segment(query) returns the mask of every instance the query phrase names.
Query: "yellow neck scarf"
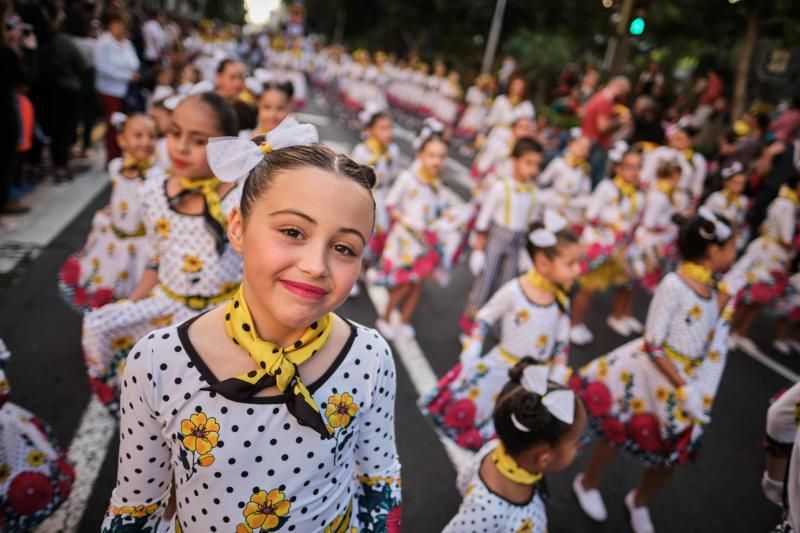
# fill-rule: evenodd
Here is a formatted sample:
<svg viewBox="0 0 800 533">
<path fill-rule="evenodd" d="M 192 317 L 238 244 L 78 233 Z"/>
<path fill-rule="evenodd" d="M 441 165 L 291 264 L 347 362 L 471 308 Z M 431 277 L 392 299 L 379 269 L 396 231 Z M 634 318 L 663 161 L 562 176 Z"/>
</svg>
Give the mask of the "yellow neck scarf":
<svg viewBox="0 0 800 533">
<path fill-rule="evenodd" d="M 502 442 L 498 442 L 496 448 L 491 452 L 490 457 L 500 474 L 506 478 L 516 483 L 532 486 L 541 480 L 543 474 L 537 473 L 535 474 L 527 471 L 518 465 L 514 459 L 507 453 Z"/>
<path fill-rule="evenodd" d="M 586 160 L 579 158 L 568 152 L 564 158 L 567 165 L 573 168 L 579 169 L 585 172 L 588 172 L 590 168 Z"/>
<path fill-rule="evenodd" d="M 526 277 L 530 284 L 537 288 L 553 294 L 560 305 L 565 311 L 569 309 L 569 297 L 566 291 L 560 286 L 545 278 L 534 269 L 528 271 Z"/>
<path fill-rule="evenodd" d="M 669 180 L 665 179 L 657 179 L 655 183 L 655 188 L 666 195 L 671 198 L 674 191 L 674 185 Z"/>
<path fill-rule="evenodd" d="M 422 180 L 425 183 L 433 187 L 437 185 L 439 180 L 439 176 L 434 175 L 428 172 L 421 164 L 418 169 L 417 174 Z"/>
<path fill-rule="evenodd" d="M 723 189 L 722 192 L 723 197 L 724 197 L 729 205 L 733 205 L 737 207 L 741 207 L 742 203 L 742 195 L 733 192 L 727 189 Z"/>
<path fill-rule="evenodd" d="M 638 201 L 637 196 L 638 190 L 636 186 L 623 180 L 620 176 L 614 176 L 613 181 L 614 185 L 617 187 L 623 197 L 628 198 L 631 205 L 631 212 L 636 214 Z"/>
<path fill-rule="evenodd" d="M 800 204 L 800 200 L 796 191 L 791 189 L 786 185 L 782 185 L 779 191 L 779 197 L 787 199 L 791 201 L 796 207 Z"/>
<path fill-rule="evenodd" d="M 155 161 L 153 157 L 148 158 L 144 160 L 139 160 L 130 155 L 124 155 L 121 170 L 124 171 L 135 170 L 139 173 L 139 177 L 143 178 L 146 171 L 153 166 Z"/>
<path fill-rule="evenodd" d="M 387 154 L 388 150 L 388 146 L 385 146 L 379 141 L 374 137 L 370 137 L 366 139 L 365 144 L 372 154 L 372 158 L 370 160 L 370 166 L 374 166 L 380 159 L 382 157 Z"/>
<path fill-rule="evenodd" d="M 508 99 L 510 103 L 514 106 L 518 105 L 522 100 L 521 96 L 515 95 L 508 95 Z"/>
<path fill-rule="evenodd" d="M 706 267 L 696 263 L 688 261 L 683 261 L 678 268 L 678 273 L 695 280 L 713 289 L 727 292 L 725 284 L 717 281 L 711 270 Z"/>
<path fill-rule="evenodd" d="M 221 202 L 217 189 L 222 182 L 217 177 L 213 177 L 200 179 L 180 178 L 180 183 L 183 190 L 188 193 L 199 193 L 204 197 L 206 209 L 211 217 L 215 220 L 225 229 L 227 225 L 227 221 L 222 213 Z"/>
<path fill-rule="evenodd" d="M 227 398 L 235 400 L 252 398 L 259 390 L 275 385 L 284 395 L 289 412 L 304 426 L 311 427 L 327 439 L 331 436 L 318 406 L 308 390 L 302 382 L 297 367 L 308 360 L 323 348 L 330 336 L 333 326 L 333 314 L 329 313 L 319 320 L 311 324 L 296 342 L 291 346 L 283 347 L 259 338 L 256 332 L 254 322 L 245 300 L 242 286 L 227 304 L 225 318 L 225 328 L 228 335 L 235 343 L 243 348 L 258 365 L 258 369 L 211 385 L 209 389 L 217 392 Z"/>
</svg>

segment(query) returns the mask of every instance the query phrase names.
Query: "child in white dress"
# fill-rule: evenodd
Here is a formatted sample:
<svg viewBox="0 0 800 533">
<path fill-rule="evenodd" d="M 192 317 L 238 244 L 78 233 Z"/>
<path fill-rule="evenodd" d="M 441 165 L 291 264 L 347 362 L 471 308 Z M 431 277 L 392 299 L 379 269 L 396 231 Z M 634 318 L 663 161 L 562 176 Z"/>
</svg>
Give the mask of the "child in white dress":
<svg viewBox="0 0 800 533">
<path fill-rule="evenodd" d="M 649 308 L 644 336 L 628 343 L 583 367 L 570 383 L 582 399 L 589 415 L 589 426 L 600 441 L 596 446 L 584 473 L 576 476 L 573 487 L 581 507 L 593 520 L 604 521 L 608 516 L 598 488 L 603 474 L 620 449 L 648 467 L 639 486 L 629 492 L 625 499 L 633 531 L 637 533 L 652 533 L 654 529 L 648 509 L 651 500 L 669 479 L 675 467 L 693 460 L 707 425 L 726 361 L 732 300 L 725 292 L 719 290 L 715 275 L 728 270 L 735 257 L 735 235 L 726 222 L 702 208 L 699 214 L 689 219 L 681 229 L 678 244 L 683 261 L 676 272 L 669 273 L 657 288 Z"/>
<path fill-rule="evenodd" d="M 203 93 L 185 98 L 173 111 L 168 140 L 173 172 L 148 181 L 140 194 L 143 200 L 142 215 L 150 245 L 151 258 L 136 287 L 127 298 L 86 314 L 83 321 L 82 342 L 91 388 L 99 400 L 116 416 L 118 408 L 119 387 L 126 357 L 134 343 L 152 329 L 178 323 L 230 297 L 241 278 L 241 257 L 229 245 L 225 231 L 228 214 L 238 205 L 241 189 L 236 183 L 223 183 L 211 174 L 206 155 L 206 144 L 209 137 L 222 134 L 235 135 L 239 132 L 234 109 L 216 93 Z"/>
<path fill-rule="evenodd" d="M 59 287 L 61 295 L 71 307 L 81 312 L 87 312 L 119 299 L 128 297 L 134 290 L 151 256 L 149 244 L 145 234 L 142 191 L 148 178 L 162 174 L 160 169 L 155 166 L 156 125 L 151 118 L 143 114 L 128 115 L 117 114 L 115 123 L 118 129 L 117 141 L 124 155 L 111 161 L 108 168 L 112 187 L 109 205 L 96 213 L 93 219 L 91 231 L 83 248 L 64 263 L 59 272 Z"/>
<path fill-rule="evenodd" d="M 747 175 L 742 164 L 736 160 L 720 172 L 724 181 L 723 188 L 710 194 L 704 204 L 709 209 L 713 212 L 723 216 L 729 220 L 732 226 L 737 233 L 737 249 L 742 250 L 748 241 L 749 235 L 746 219 L 749 207 L 749 200 L 743 193 L 747 184 Z"/>
<path fill-rule="evenodd" d="M 244 257 L 242 282 L 226 303 L 186 322 L 155 331 L 139 342 L 129 355 L 123 384 L 118 479 L 103 526 L 109 531 L 128 530 L 191 531 L 203 529 L 260 533 L 281 529 L 288 531 L 400 531 L 401 479 L 394 434 L 395 367 L 387 343 L 374 331 L 335 315 L 361 270 L 361 258 L 373 225 L 372 170 L 315 143 L 306 128 L 291 134 L 292 145 L 279 144 L 282 125 L 268 139 L 274 150 L 266 155 L 246 139 L 226 139 L 208 146 L 214 172 L 226 181 L 246 175 L 240 204 L 231 212 L 227 232 L 232 247 Z"/>
<path fill-rule="evenodd" d="M 497 395 L 505 382 L 509 369 L 526 357 L 547 369 L 552 380 L 565 384 L 570 372 L 567 363 L 569 348 L 569 305 L 567 292 L 580 272 L 580 249 L 577 238 L 566 227 L 567 221 L 551 211 L 547 211 L 545 225 L 531 233 L 528 243 L 534 266 L 528 273 L 505 284 L 476 315 L 477 324 L 463 348 L 459 363 L 439 381 L 438 387 L 419 402 L 423 412 L 430 415 L 438 432 L 465 448 L 476 450 L 493 437 L 495 432 L 491 417 Z M 499 323 L 501 327 L 499 344 L 487 353 L 481 356 L 485 336 L 491 327 Z"/>
<path fill-rule="evenodd" d="M 547 371 L 526 357 L 509 372 L 511 380 L 501 389 L 492 415 L 498 438 L 489 442 L 480 450 L 467 467 L 458 474 L 457 487 L 463 498 L 458 511 L 445 528 L 443 533 L 480 533 L 485 532 L 546 533 L 548 529 L 546 505 L 547 495 L 544 486 L 543 474 L 561 471 L 572 463 L 578 451 L 587 416 L 581 401 L 571 392 L 547 382 Z"/>
<path fill-rule="evenodd" d="M 580 136 L 571 140 L 563 157 L 558 157 L 552 160 L 537 178 L 537 184 L 542 188 L 547 190 L 548 207 L 554 209 L 569 221 L 572 230 L 578 235 L 582 233 L 585 217 L 585 211 L 591 197 L 591 190 L 590 167 L 586 159 L 589 153 L 591 144 L 587 137 Z"/>
</svg>

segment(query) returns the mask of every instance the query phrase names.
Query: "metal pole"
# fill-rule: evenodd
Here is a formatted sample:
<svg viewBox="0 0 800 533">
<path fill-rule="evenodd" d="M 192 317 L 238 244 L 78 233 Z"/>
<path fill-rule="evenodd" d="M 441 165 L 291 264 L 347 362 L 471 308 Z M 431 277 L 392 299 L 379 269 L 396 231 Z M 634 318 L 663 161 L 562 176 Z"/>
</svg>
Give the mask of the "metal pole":
<svg viewBox="0 0 800 533">
<path fill-rule="evenodd" d="M 487 73 L 491 70 L 495 55 L 502 25 L 504 12 L 507 0 L 497 0 L 489 35 L 482 63 L 481 73 Z"/>
<path fill-rule="evenodd" d="M 633 6 L 633 0 L 624 0 L 621 11 L 621 15 L 616 28 L 617 40 L 614 56 L 611 67 L 612 74 L 617 74 L 620 72 L 629 48 L 629 37 L 627 33 Z"/>
</svg>

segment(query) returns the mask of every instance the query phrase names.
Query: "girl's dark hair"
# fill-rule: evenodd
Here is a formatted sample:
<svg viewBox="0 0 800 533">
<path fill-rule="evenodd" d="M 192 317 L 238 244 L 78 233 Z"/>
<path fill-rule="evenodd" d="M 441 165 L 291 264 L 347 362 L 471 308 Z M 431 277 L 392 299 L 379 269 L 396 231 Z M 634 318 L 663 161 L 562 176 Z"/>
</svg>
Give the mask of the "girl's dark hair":
<svg viewBox="0 0 800 533">
<path fill-rule="evenodd" d="M 267 153 L 262 160 L 250 173 L 244 183 L 240 204 L 241 213 L 246 219 L 255 202 L 268 191 L 276 174 L 280 172 L 298 168 L 309 167 L 317 168 L 351 180 L 368 190 L 372 189 L 376 181 L 376 177 L 372 167 L 358 164 L 346 155 L 338 154 L 323 144 L 314 144 L 288 147 Z M 261 144 L 266 141 L 266 135 L 253 138 L 254 143 Z"/>
<path fill-rule="evenodd" d="M 784 183 L 786 186 L 793 190 L 797 188 L 798 183 L 800 183 L 800 172 L 796 171 L 789 174 Z"/>
<path fill-rule="evenodd" d="M 386 118 L 391 119 L 392 117 L 388 111 L 378 111 L 372 115 L 370 119 L 365 126 L 367 128 L 371 128 L 380 120 Z"/>
<path fill-rule="evenodd" d="M 683 259 L 689 261 L 698 261 L 704 258 L 711 244 L 719 246 L 726 244 L 730 239 L 734 238 L 734 234 L 731 230 L 731 234 L 726 240 L 719 239 L 716 235 L 714 223 L 704 218 L 698 214 L 688 218 L 683 224 L 680 229 L 677 243 L 680 254 Z M 714 213 L 719 222 L 731 227 L 728 219 L 721 215 Z"/>
<path fill-rule="evenodd" d="M 260 96 L 270 91 L 277 91 L 281 93 L 285 96 L 287 100 L 291 102 L 294 94 L 294 88 L 293 84 L 289 81 L 283 82 L 272 81 L 264 82 Z"/>
<path fill-rule="evenodd" d="M 126 14 L 122 11 L 117 9 L 108 9 L 103 13 L 102 18 L 103 27 L 108 28 L 112 22 L 119 21 L 124 24 L 127 22 L 127 18 Z"/>
<path fill-rule="evenodd" d="M 155 124 L 155 120 L 149 115 L 145 113 L 137 111 L 129 114 L 125 120 L 115 125 L 114 124 L 115 133 L 119 134 L 123 133 L 128 125 L 129 125 L 134 118 L 142 118 Z"/>
<path fill-rule="evenodd" d="M 226 58 L 221 61 L 217 67 L 216 72 L 216 74 L 221 74 L 224 72 L 228 65 L 232 64 L 241 63 L 239 60 L 231 58 Z"/>
<path fill-rule="evenodd" d="M 673 160 L 660 161 L 656 170 L 656 177 L 659 179 L 668 178 L 672 177 L 673 173 L 681 171 L 681 167 Z"/>
<path fill-rule="evenodd" d="M 540 395 L 527 391 L 521 384 L 521 378 L 526 367 L 537 362 L 532 357 L 524 357 L 509 372 L 510 381 L 503 388 L 496 403 L 493 414 L 493 420 L 497 436 L 512 456 L 520 453 L 538 444 L 545 443 L 554 448 L 572 430 L 572 425 L 564 423 L 552 415 L 542 403 Z M 511 418 L 512 413 L 517 422 L 531 431 L 527 432 L 518 429 Z M 548 391 L 562 389 L 557 385 L 549 382 Z M 583 408 L 576 395 L 576 416 L 578 410 Z"/>
<path fill-rule="evenodd" d="M 557 243 L 550 247 L 539 247 L 535 245 L 528 238 L 526 241 L 526 249 L 532 260 L 539 253 L 543 253 L 547 258 L 551 260 L 558 256 L 561 248 L 566 245 L 574 244 L 578 244 L 580 241 L 577 235 L 568 227 L 556 233 Z M 529 228 L 529 233 L 545 226 L 541 223 L 536 223 Z"/>
<path fill-rule="evenodd" d="M 434 141 L 438 141 L 443 143 L 447 146 L 449 146 L 449 141 L 443 132 L 433 132 L 425 138 L 419 146 L 416 152 L 420 152 L 424 151 L 428 144 Z"/>
<path fill-rule="evenodd" d="M 514 146 L 511 156 L 513 159 L 517 159 L 528 153 L 533 152 L 542 154 L 542 145 L 534 139 L 529 137 L 523 137 L 518 140 Z"/>
<path fill-rule="evenodd" d="M 213 92 L 205 92 L 187 97 L 182 104 L 192 99 L 196 99 L 204 103 L 215 113 L 218 127 L 223 136 L 236 136 L 239 131 L 239 123 L 236 112 L 231 104 L 223 97 Z"/>
</svg>

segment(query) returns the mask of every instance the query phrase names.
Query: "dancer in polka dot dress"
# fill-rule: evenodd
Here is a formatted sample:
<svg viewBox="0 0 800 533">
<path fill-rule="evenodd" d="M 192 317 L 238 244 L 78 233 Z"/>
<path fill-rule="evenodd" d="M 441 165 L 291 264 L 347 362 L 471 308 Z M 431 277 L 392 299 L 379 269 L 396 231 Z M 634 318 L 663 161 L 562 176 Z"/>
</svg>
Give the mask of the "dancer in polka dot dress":
<svg viewBox="0 0 800 533">
<path fill-rule="evenodd" d="M 585 219 L 585 210 L 591 198 L 591 181 L 589 176 L 590 168 L 586 160 L 591 144 L 588 138 L 579 136 L 571 140 L 563 157 L 557 157 L 551 161 L 537 179 L 537 184 L 547 191 L 548 206 L 554 209 L 569 221 L 571 228 L 576 234 L 581 235 Z"/>
<path fill-rule="evenodd" d="M 463 448 L 477 450 L 496 434 L 491 418 L 497 396 L 507 379 L 509 369 L 526 356 L 547 369 L 551 379 L 565 384 L 571 372 L 567 365 L 569 349 L 569 316 L 567 291 L 579 274 L 581 250 L 576 236 L 566 229 L 567 221 L 548 210 L 545 227 L 535 231 L 528 237 L 528 252 L 533 258 L 534 268 L 526 274 L 503 285 L 476 316 L 477 325 L 462 350 L 459 363 L 442 378 L 435 389 L 419 402 L 423 412 L 430 415 L 438 432 L 454 441 Z M 497 323 L 501 324 L 500 342 L 486 354 L 481 355 L 484 339 L 490 328 Z"/>
<path fill-rule="evenodd" d="M 82 343 L 91 386 L 96 396 L 116 416 L 118 408 L 119 380 L 127 353 L 136 341 L 152 329 L 178 323 L 230 297 L 241 279 L 241 257 L 228 244 L 225 229 L 227 216 L 239 203 L 242 188 L 234 183 L 221 183 L 211 175 L 206 158 L 205 144 L 210 135 L 226 133 L 234 135 L 238 132 L 235 115 L 229 105 L 212 92 L 186 98 L 174 111 L 168 137 L 170 153 L 176 173 L 148 180 L 141 193 L 143 200 L 142 214 L 152 251 L 151 266 L 143 274 L 138 285 L 128 298 L 89 313 L 84 316 Z"/>
<path fill-rule="evenodd" d="M 146 115 L 138 114 L 128 117 L 117 117 L 119 132 L 117 139 L 124 155 L 111 161 L 109 166 L 112 188 L 110 204 L 95 214 L 89 236 L 83 249 L 68 259 L 61 268 L 59 274 L 59 288 L 62 296 L 69 305 L 81 313 L 98 308 L 112 301 L 127 297 L 133 292 L 151 257 L 150 247 L 145 234 L 141 192 L 147 179 L 161 174 L 160 168 L 153 166 L 156 137 L 155 122 Z"/>
<path fill-rule="evenodd" d="M 648 508 L 653 497 L 669 479 L 674 468 L 693 460 L 710 418 L 710 413 L 725 365 L 732 300 L 723 292 L 718 291 L 714 273 L 727 270 L 735 258 L 735 235 L 727 224 L 703 208 L 682 227 L 678 242 L 683 261 L 676 272 L 667 274 L 656 290 L 649 308 L 644 336 L 628 343 L 583 367 L 570 383 L 584 401 L 593 433 L 600 439 L 584 472 L 576 477 L 573 486 L 582 509 L 594 520 L 605 521 L 607 512 L 598 488 L 601 477 L 619 449 L 648 466 L 639 486 L 629 492 L 625 499 L 634 533 L 654 532 Z"/>
<path fill-rule="evenodd" d="M 542 473 L 556 472 L 567 468 L 575 458 L 587 417 L 582 404 L 571 391 L 562 389 L 547 381 L 547 370 L 526 357 L 509 372 L 511 379 L 501 390 L 493 415 L 494 425 L 497 429 L 498 439 L 488 442 L 459 474 L 456 486 L 463 497 L 459 510 L 444 529 L 444 533 L 481 533 L 486 532 L 547 533 L 546 492 Z"/>
<path fill-rule="evenodd" d="M 243 283 L 227 303 L 179 325 L 151 332 L 130 353 L 122 387 L 120 445 L 118 478 L 102 531 L 229 531 L 264 533 L 268 531 L 399 531 L 401 491 L 400 468 L 394 438 L 395 367 L 388 345 L 375 331 L 353 323 L 332 313 L 346 298 L 361 269 L 361 259 L 372 230 L 374 205 L 369 189 L 374 183 L 373 171 L 320 145 L 300 145 L 276 150 L 262 157 L 257 149 L 229 147 L 245 140 L 235 139 L 216 149 L 228 154 L 253 153 L 222 164 L 248 171 L 240 208 L 233 212 L 228 229 L 231 245 L 245 257 Z M 212 165 L 224 180 L 229 173 Z"/>
</svg>

